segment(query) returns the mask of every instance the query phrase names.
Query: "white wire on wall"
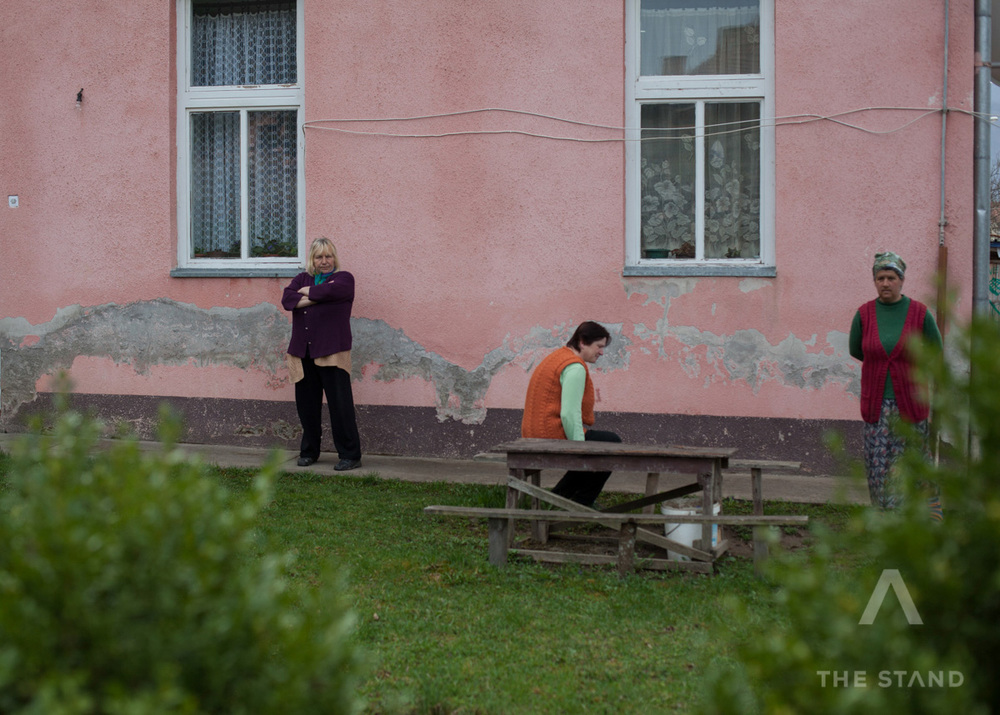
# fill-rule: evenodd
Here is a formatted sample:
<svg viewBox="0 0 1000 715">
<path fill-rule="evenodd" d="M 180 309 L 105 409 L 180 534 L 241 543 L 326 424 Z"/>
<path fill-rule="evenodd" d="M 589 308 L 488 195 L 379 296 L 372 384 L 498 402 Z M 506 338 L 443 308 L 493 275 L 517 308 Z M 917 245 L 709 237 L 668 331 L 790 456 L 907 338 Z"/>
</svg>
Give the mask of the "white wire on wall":
<svg viewBox="0 0 1000 715">
<path fill-rule="evenodd" d="M 666 137 L 646 137 L 631 139 L 624 136 L 593 138 L 554 135 L 515 129 L 449 131 L 436 133 L 407 133 L 388 131 L 368 131 L 328 125 L 394 122 L 408 122 L 441 119 L 477 114 L 494 113 L 521 115 L 594 129 L 611 131 L 624 134 L 629 128 L 624 127 L 592 123 L 522 110 L 498 108 L 484 108 L 406 117 L 342 118 L 315 120 L 303 123 L 304 128 L 356 135 L 412 139 L 431 139 L 464 136 L 518 135 L 543 139 L 584 143 L 610 143 L 634 141 L 667 141 L 688 140 L 697 136 L 709 137 L 741 132 L 747 123 L 752 128 L 771 126 L 796 126 L 825 121 L 873 135 L 890 135 L 904 130 L 929 116 L 940 114 L 944 111 L 965 114 L 977 118 L 984 118 L 997 127 L 996 118 L 960 108 L 892 107 L 865 107 L 827 115 L 807 114 L 790 115 L 759 122 L 734 122 L 717 126 L 736 126 L 731 129 L 723 129 L 697 134 L 694 127 L 676 127 L 660 130 L 675 135 Z M 846 121 L 842 117 L 878 111 L 918 112 L 916 116 L 891 129 L 876 130 Z M 645 134 L 657 130 L 644 129 Z"/>
</svg>

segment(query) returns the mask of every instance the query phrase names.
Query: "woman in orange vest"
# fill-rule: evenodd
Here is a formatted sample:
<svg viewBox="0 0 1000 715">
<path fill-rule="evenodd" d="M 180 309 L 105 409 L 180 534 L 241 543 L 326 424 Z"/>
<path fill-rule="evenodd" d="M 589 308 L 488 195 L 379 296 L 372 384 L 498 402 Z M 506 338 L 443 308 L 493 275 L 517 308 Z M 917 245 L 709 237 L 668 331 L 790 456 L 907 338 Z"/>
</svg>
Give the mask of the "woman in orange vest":
<svg viewBox="0 0 1000 715">
<path fill-rule="evenodd" d="M 595 422 L 594 410 L 595 393 L 587 365 L 595 363 L 602 355 L 610 339 L 610 334 L 604 327 L 594 321 L 586 321 L 578 326 L 567 344 L 544 358 L 534 370 L 528 386 L 522 423 L 522 437 L 531 438 L 621 442 L 621 438 L 613 432 L 589 429 Z M 591 507 L 612 472 L 568 471 L 555 487 L 553 493 Z"/>
</svg>

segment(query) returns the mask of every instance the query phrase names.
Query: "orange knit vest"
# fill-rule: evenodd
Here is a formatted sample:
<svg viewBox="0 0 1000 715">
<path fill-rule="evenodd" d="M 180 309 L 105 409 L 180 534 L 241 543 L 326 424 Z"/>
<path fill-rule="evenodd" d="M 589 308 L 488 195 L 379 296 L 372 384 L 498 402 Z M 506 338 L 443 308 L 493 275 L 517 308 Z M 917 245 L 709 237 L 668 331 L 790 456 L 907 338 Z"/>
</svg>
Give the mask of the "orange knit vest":
<svg viewBox="0 0 1000 715">
<path fill-rule="evenodd" d="M 522 437 L 556 439 L 567 439 L 560 416 L 561 408 L 561 390 L 560 377 L 563 370 L 572 363 L 578 363 L 584 366 L 586 373 L 586 381 L 582 404 L 582 420 L 585 426 L 593 426 L 595 419 L 594 412 L 595 394 L 592 382 L 585 362 L 568 347 L 563 347 L 547 356 L 538 364 L 531 377 L 526 395 L 521 431 Z"/>
</svg>

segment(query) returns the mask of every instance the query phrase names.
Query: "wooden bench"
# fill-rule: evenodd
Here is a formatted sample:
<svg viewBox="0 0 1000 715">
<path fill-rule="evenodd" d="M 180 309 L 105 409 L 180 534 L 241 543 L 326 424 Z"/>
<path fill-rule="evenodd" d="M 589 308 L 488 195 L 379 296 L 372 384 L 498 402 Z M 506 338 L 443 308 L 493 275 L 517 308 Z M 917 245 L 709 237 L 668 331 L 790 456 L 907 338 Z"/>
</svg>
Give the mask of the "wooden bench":
<svg viewBox="0 0 1000 715">
<path fill-rule="evenodd" d="M 424 512 L 431 515 L 488 519 L 489 563 L 500 568 L 507 563 L 509 553 L 520 554 L 541 561 L 560 563 L 579 563 L 595 565 L 616 565 L 620 576 L 630 573 L 637 567 L 658 570 L 681 569 L 712 573 L 714 558 L 701 561 L 682 562 L 659 558 L 637 558 L 635 552 L 636 542 L 645 540 L 642 534 L 654 535 L 637 528 L 641 525 L 662 527 L 666 523 L 680 523 L 765 526 L 806 525 L 809 517 L 801 516 L 724 515 L 673 515 L 578 511 L 556 511 L 529 509 L 492 508 L 434 505 L 425 507 Z M 619 530 L 617 556 L 511 548 L 510 531 L 515 520 L 593 524 Z M 679 546 L 670 542 L 673 548 Z"/>
<path fill-rule="evenodd" d="M 657 504 L 665 500 L 701 491 L 703 513 L 710 514 L 714 503 L 721 500 L 722 470 L 728 466 L 728 460 L 737 450 L 723 447 L 693 447 L 674 445 L 654 445 L 523 438 L 494 447 L 494 451 L 505 453 L 509 474 L 507 508 L 517 506 L 519 493 L 529 492 L 533 498 L 532 508 L 537 509 L 541 500 L 570 511 L 581 506 L 562 499 L 546 490 L 530 492 L 525 485 L 529 481 L 536 487 L 540 487 L 540 474 L 543 469 L 573 470 L 580 471 L 643 472 L 647 473 L 645 510 L 651 514 Z M 682 474 L 690 480 L 688 484 L 666 492 L 657 492 L 661 474 Z M 548 523 L 540 520 L 532 523 L 532 535 L 542 543 L 547 540 Z M 702 543 L 711 543 L 712 524 L 706 521 L 702 526 Z M 696 560 L 713 558 L 707 551 L 685 554 Z M 682 549 L 670 547 L 675 551 L 683 553 Z"/>
<path fill-rule="evenodd" d="M 754 495 L 754 517 L 763 517 L 762 473 L 764 469 L 798 469 L 798 463 L 761 460 L 734 460 L 735 449 L 722 447 L 694 447 L 674 445 L 648 445 L 523 438 L 492 448 L 495 453 L 505 453 L 509 474 L 506 508 L 516 508 L 525 494 L 531 497 L 531 511 L 538 511 L 544 502 L 564 511 L 597 514 L 595 510 L 573 502 L 541 488 L 540 473 L 544 469 L 646 473 L 645 497 L 605 511 L 630 512 L 641 508 L 646 515 L 652 516 L 657 505 L 665 501 L 700 492 L 701 514 L 712 515 L 715 504 L 721 502 L 724 472 L 749 471 Z M 658 535 L 647 527 L 638 531 L 637 538 L 641 541 L 679 554 L 690 559 L 682 565 L 691 570 L 703 569 L 727 550 L 728 543 L 723 537 L 713 546 L 713 526 L 722 523 L 710 517 L 693 522 L 701 524 L 701 538 L 694 541 L 694 546 L 669 539 L 662 529 Z M 530 521 L 533 540 L 545 545 L 550 532 L 572 522 L 555 517 Z M 744 520 L 744 524 L 754 526 L 754 552 L 757 565 L 767 554 L 767 544 L 761 523 L 751 524 Z M 664 473 L 686 477 L 686 482 L 666 491 L 659 491 L 660 478 Z M 514 529 L 508 528 L 508 548 L 512 545 Z M 671 517 L 659 523 L 682 523 Z"/>
<path fill-rule="evenodd" d="M 798 472 L 801 468 L 801 462 L 766 460 L 746 460 L 730 459 L 726 470 L 727 476 L 740 472 L 745 473 L 748 469 L 751 477 L 751 491 L 753 514 L 757 516 L 763 516 L 763 470 L 784 472 L 789 473 Z M 755 570 L 759 571 L 760 565 L 768 554 L 768 545 L 763 533 L 764 525 L 754 525 L 753 534 L 753 543 Z"/>
</svg>

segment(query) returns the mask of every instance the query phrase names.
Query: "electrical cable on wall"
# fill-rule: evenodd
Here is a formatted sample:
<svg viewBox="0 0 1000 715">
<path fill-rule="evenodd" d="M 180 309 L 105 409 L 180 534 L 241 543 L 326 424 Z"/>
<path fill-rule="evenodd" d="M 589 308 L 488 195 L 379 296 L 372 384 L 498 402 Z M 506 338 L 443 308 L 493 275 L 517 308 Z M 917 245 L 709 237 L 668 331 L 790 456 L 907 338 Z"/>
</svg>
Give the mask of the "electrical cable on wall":
<svg viewBox="0 0 1000 715">
<path fill-rule="evenodd" d="M 659 130 L 673 133 L 690 132 L 682 136 L 629 138 L 625 137 L 587 138 L 554 135 L 515 129 L 449 131 L 437 133 L 406 133 L 383 131 L 369 131 L 326 125 L 331 124 L 344 124 L 423 121 L 484 113 L 505 113 L 521 115 L 596 129 L 618 132 L 637 131 L 641 129 L 590 123 L 522 110 L 486 108 L 407 117 L 345 118 L 314 120 L 304 123 L 304 128 L 365 136 L 373 136 L 393 138 L 424 139 L 470 136 L 518 135 L 536 138 L 584 143 L 603 143 L 689 140 L 696 137 L 714 137 L 745 131 L 744 124 L 752 128 L 794 126 L 825 121 L 873 135 L 888 135 L 902 131 L 929 116 L 950 112 L 962 113 L 979 118 L 983 117 L 972 111 L 959 108 L 891 107 L 865 107 L 827 115 L 807 114 L 789 115 L 762 122 L 754 121 L 732 122 L 715 125 L 719 127 L 735 126 L 736 128 L 697 133 L 694 127 L 675 127 Z M 845 116 L 874 111 L 921 112 L 918 116 L 892 129 L 876 130 L 843 120 Z M 657 129 L 642 129 L 646 133 Z"/>
</svg>

